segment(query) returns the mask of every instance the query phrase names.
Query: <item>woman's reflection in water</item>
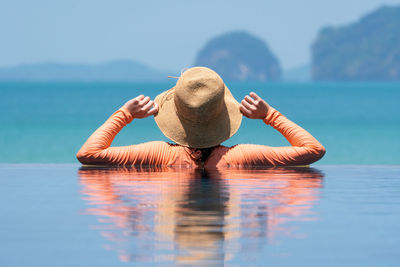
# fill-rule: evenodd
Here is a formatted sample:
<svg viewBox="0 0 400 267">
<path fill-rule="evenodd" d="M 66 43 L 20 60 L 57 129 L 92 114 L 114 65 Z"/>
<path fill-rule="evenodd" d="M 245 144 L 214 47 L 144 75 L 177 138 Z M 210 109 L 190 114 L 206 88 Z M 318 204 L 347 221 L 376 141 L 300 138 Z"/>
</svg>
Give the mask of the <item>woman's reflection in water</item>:
<svg viewBox="0 0 400 267">
<path fill-rule="evenodd" d="M 318 199 L 319 190 L 322 186 L 323 175 L 315 168 L 300 168 L 246 169 L 232 169 L 220 170 L 157 168 L 144 169 L 126 168 L 111 168 L 105 169 L 81 168 L 79 174 L 83 197 L 90 204 L 87 213 L 96 216 L 101 224 L 96 226 L 104 237 L 113 243 L 105 248 L 117 250 L 121 261 L 157 261 L 188 265 L 220 264 L 240 251 L 254 253 L 261 251 L 264 246 L 283 236 L 297 237 L 301 235 L 287 225 L 288 220 L 293 222 L 314 219 L 311 209 Z"/>
</svg>

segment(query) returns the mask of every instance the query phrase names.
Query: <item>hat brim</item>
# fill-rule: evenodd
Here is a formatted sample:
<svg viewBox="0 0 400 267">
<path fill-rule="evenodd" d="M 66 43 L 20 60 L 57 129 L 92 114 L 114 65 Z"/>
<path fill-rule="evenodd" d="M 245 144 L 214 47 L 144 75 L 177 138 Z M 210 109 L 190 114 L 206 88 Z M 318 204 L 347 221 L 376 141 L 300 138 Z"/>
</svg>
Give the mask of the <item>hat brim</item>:
<svg viewBox="0 0 400 267">
<path fill-rule="evenodd" d="M 155 102 L 159 105 L 159 111 L 155 116 L 155 120 L 158 126 L 165 136 L 179 145 L 196 148 L 207 148 L 217 146 L 234 135 L 239 128 L 242 120 L 242 115 L 240 111 L 239 104 L 232 95 L 228 88 L 225 85 L 224 100 L 225 106 L 218 115 L 218 116 L 207 122 L 198 123 L 186 120 L 177 114 L 174 99 L 175 88 L 173 88 L 160 94 L 155 98 Z"/>
</svg>

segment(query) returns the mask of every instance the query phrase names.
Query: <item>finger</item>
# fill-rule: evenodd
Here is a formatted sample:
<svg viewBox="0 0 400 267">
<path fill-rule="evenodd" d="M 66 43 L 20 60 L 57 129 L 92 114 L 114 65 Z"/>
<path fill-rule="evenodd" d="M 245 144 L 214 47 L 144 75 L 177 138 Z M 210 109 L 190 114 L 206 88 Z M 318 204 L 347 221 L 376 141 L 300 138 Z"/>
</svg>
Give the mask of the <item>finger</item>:
<svg viewBox="0 0 400 267">
<path fill-rule="evenodd" d="M 151 99 L 149 102 L 148 100 L 148 103 L 143 106 L 142 109 L 142 110 L 146 112 L 150 110 L 154 103 Z"/>
<path fill-rule="evenodd" d="M 140 101 L 141 100 L 144 98 L 144 95 L 140 95 L 135 98 L 133 99 L 136 99 Z"/>
<path fill-rule="evenodd" d="M 245 96 L 245 100 L 249 103 L 253 105 L 256 105 L 256 103 L 254 99 L 247 95 Z"/>
<path fill-rule="evenodd" d="M 149 115 L 153 115 L 157 113 L 159 109 L 158 104 L 156 103 L 154 103 L 154 107 L 150 110 L 148 112 Z"/>
<path fill-rule="evenodd" d="M 139 103 L 139 100 L 136 98 L 134 98 L 130 100 L 126 103 L 129 104 L 134 104 L 135 105 Z"/>
<path fill-rule="evenodd" d="M 248 102 L 244 100 L 243 99 L 241 103 L 247 110 L 251 111 L 255 111 L 256 109 L 257 108 L 253 105 L 248 103 Z"/>
<path fill-rule="evenodd" d="M 140 105 L 143 106 L 144 106 L 150 101 L 150 97 L 147 96 L 145 97 L 140 101 Z"/>
<path fill-rule="evenodd" d="M 246 109 L 241 103 L 240 108 L 240 110 L 244 116 L 249 117 L 251 113 L 248 109 Z"/>
<path fill-rule="evenodd" d="M 251 92 L 250 95 L 252 97 L 256 100 L 261 101 L 262 100 L 261 97 L 258 96 L 255 92 Z"/>
</svg>

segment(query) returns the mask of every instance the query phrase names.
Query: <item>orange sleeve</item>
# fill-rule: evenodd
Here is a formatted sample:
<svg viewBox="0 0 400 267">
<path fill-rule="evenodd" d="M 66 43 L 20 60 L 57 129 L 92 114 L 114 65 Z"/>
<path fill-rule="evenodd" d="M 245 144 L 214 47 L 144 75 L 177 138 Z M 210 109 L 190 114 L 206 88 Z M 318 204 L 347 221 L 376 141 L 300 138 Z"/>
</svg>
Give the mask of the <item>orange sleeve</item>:
<svg viewBox="0 0 400 267">
<path fill-rule="evenodd" d="M 114 138 L 124 126 L 131 122 L 133 118 L 129 111 L 124 107 L 123 107 L 117 111 L 99 128 L 92 134 L 81 148 L 77 154 L 77 158 L 82 164 L 95 165 L 169 165 L 175 158 L 177 152 L 173 145 L 160 141 L 151 142 L 135 145 L 119 147 L 110 147 L 111 144 Z"/>
<path fill-rule="evenodd" d="M 277 130 L 289 141 L 292 146 L 284 147 L 274 147 L 259 145 L 237 145 L 230 148 L 223 157 L 227 165 L 234 166 L 285 166 L 308 165 L 322 158 L 325 153 L 325 149 L 312 135 L 302 128 L 288 119 L 276 110 L 271 107 L 266 117 L 263 121 Z"/>
</svg>

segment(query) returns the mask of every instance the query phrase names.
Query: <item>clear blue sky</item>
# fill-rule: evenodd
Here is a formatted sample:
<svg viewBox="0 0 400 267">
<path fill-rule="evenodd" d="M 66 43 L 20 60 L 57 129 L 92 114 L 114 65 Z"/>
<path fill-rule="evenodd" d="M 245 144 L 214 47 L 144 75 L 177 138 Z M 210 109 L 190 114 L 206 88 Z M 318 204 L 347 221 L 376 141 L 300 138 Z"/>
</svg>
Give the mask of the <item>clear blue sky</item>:
<svg viewBox="0 0 400 267">
<path fill-rule="evenodd" d="M 0 66 L 49 61 L 93 63 L 117 59 L 134 59 L 160 69 L 179 70 L 192 64 L 197 52 L 210 38 L 225 32 L 239 29 L 248 31 L 264 39 L 286 69 L 310 62 L 310 47 L 320 28 L 326 25 L 340 25 L 355 21 L 361 16 L 384 4 L 400 4 L 400 0 L 289 0 L 240 1 L 178 0 L 162 1 L 106 0 L 0 0 Z"/>
</svg>

